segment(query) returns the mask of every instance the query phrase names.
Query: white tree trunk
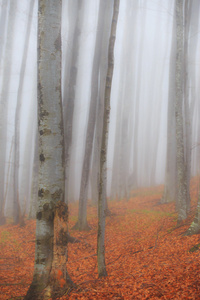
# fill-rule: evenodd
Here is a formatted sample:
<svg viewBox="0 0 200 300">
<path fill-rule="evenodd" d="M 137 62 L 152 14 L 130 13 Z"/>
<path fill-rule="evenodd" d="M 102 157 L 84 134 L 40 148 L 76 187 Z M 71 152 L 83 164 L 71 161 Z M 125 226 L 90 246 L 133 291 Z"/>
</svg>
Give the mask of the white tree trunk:
<svg viewBox="0 0 200 300">
<path fill-rule="evenodd" d="M 64 202 L 64 183 L 65 179 L 64 168 L 64 138 L 62 112 L 61 85 L 61 0 L 56 1 L 52 0 L 39 0 L 38 17 L 38 120 L 39 142 L 39 175 L 38 198 L 37 214 L 36 237 L 35 265 L 33 281 L 25 298 L 26 299 L 43 299 L 56 298 L 72 284 L 67 273 L 66 267 L 67 235 L 67 223 L 68 213 L 66 204 Z"/>
</svg>

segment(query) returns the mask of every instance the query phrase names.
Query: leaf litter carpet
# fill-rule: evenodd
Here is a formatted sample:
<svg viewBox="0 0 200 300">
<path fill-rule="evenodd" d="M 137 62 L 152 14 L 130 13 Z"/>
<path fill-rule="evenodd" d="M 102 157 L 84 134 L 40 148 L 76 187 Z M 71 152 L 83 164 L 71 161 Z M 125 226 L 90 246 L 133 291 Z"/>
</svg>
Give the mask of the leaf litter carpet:
<svg viewBox="0 0 200 300">
<path fill-rule="evenodd" d="M 81 242 L 68 245 L 68 261 L 67 266 L 68 272 L 76 287 L 60 299 L 160 299 L 200 299 L 200 249 L 192 247 L 200 243 L 200 235 L 195 235 L 190 237 L 182 236 L 194 217 L 198 193 L 197 182 L 193 181 L 191 189 L 192 197 L 192 211 L 186 222 L 177 228 L 176 224 L 177 216 L 174 210 L 174 203 L 158 205 L 163 191 L 163 187 L 139 189 L 133 192 L 130 200 L 110 201 L 109 207 L 113 215 L 106 218 L 106 261 L 108 277 L 98 280 L 96 251 L 97 237 L 97 208 L 89 203 L 88 210 L 88 222 L 92 229 L 88 232 L 70 231 L 71 235 Z M 35 238 L 35 221 L 26 220 L 26 226 L 22 228 L 11 224 L 0 226 L 0 300 L 23 299 L 32 280 L 34 264 Z M 69 229 L 77 222 L 78 204 L 70 204 Z"/>
</svg>

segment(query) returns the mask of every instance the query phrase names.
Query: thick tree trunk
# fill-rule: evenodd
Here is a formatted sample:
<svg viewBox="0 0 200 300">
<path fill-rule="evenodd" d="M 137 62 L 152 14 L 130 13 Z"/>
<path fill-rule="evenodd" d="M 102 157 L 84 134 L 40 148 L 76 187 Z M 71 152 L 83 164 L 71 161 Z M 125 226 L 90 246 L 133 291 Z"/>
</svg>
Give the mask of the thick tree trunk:
<svg viewBox="0 0 200 300">
<path fill-rule="evenodd" d="M 38 41 L 39 45 L 38 54 L 38 120 L 39 142 L 39 176 L 36 237 L 35 264 L 33 281 L 24 299 L 54 299 L 65 293 L 73 285 L 66 271 L 67 254 L 67 225 L 68 213 L 67 206 L 64 202 L 64 184 L 65 180 L 64 165 L 64 140 L 61 93 L 61 1 L 47 0 L 39 0 L 38 23 Z"/>
<path fill-rule="evenodd" d="M 99 194 L 98 207 L 98 225 L 97 248 L 98 272 L 99 277 L 106 276 L 107 274 L 105 262 L 105 202 L 105 195 L 104 190 L 106 186 L 107 179 L 106 172 L 107 155 L 108 135 L 108 130 L 110 110 L 110 100 L 112 81 L 114 65 L 114 48 L 116 36 L 116 32 L 117 24 L 119 9 L 119 0 L 115 0 L 114 3 L 113 16 L 109 43 L 108 56 L 108 66 L 106 80 L 106 84 L 104 98 L 104 109 L 103 126 L 101 147 L 100 168 Z"/>
</svg>

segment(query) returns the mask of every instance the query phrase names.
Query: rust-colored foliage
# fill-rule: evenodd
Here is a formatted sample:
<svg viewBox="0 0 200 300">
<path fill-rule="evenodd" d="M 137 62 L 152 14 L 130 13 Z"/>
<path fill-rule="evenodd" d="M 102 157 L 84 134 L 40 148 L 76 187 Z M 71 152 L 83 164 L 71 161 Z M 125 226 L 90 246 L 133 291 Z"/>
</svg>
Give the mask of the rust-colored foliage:
<svg viewBox="0 0 200 300">
<path fill-rule="evenodd" d="M 95 207 L 89 205 L 88 214 L 88 221 L 92 229 L 88 232 L 71 231 L 70 234 L 79 239 L 80 243 L 68 244 L 68 258 L 67 269 L 69 274 L 76 286 L 71 292 L 59 299 L 170 299 L 200 299 L 200 251 L 197 246 L 195 251 L 189 251 L 192 247 L 200 243 L 199 235 L 188 237 L 182 235 L 191 223 L 195 212 L 196 202 L 198 195 L 197 181 L 193 181 L 191 189 L 192 193 L 192 212 L 188 219 L 178 229 L 176 226 L 177 216 L 174 212 L 174 204 L 157 205 L 162 193 L 163 187 L 135 190 L 132 197 L 129 201 L 110 202 L 109 207 L 114 214 L 106 219 L 106 260 L 108 276 L 98 280 L 96 251 L 97 219 L 97 212 Z M 0 300 L 17 299 L 23 299 L 32 280 L 34 261 L 35 221 L 26 221 L 26 225 L 23 229 L 19 226 L 5 225 L 0 227 Z M 76 204 L 70 204 L 69 229 L 76 223 L 78 208 Z M 57 275 L 62 287 L 62 271 L 58 271 Z"/>
</svg>

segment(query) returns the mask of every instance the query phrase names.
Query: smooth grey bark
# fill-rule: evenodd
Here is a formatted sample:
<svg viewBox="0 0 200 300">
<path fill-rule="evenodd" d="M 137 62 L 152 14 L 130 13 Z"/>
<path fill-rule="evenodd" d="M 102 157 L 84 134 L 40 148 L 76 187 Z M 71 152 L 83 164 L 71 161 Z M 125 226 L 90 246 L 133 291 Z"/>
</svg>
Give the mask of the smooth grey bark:
<svg viewBox="0 0 200 300">
<path fill-rule="evenodd" d="M 29 214 L 28 214 L 30 219 L 35 219 L 36 217 L 37 207 L 38 189 L 38 172 L 39 168 L 38 151 L 38 132 L 37 130 L 35 134 L 34 153 L 33 164 L 32 177 L 31 194 L 30 201 Z"/>
<path fill-rule="evenodd" d="M 187 218 L 187 182 L 186 169 L 184 149 L 183 123 L 183 110 L 184 92 L 183 88 L 184 70 L 184 40 L 183 19 L 184 21 L 183 14 L 183 0 L 176 0 L 176 33 L 177 38 L 176 61 L 176 75 L 175 79 L 176 85 L 175 106 L 176 126 L 176 134 L 177 156 L 177 168 L 178 176 L 177 174 L 178 192 L 177 198 L 178 204 L 177 202 L 178 214 L 178 223 Z"/>
<path fill-rule="evenodd" d="M 117 23 L 118 19 L 119 9 L 119 0 L 115 0 L 114 3 L 113 14 L 109 44 L 108 53 L 108 66 L 106 80 L 106 84 L 104 98 L 104 107 L 103 126 L 101 147 L 100 166 L 99 194 L 98 205 L 98 224 L 97 247 L 98 274 L 99 277 L 103 277 L 107 275 L 106 267 L 105 262 L 105 195 L 103 191 L 107 181 L 106 169 L 107 157 L 108 135 L 109 126 L 110 104 L 110 99 L 112 83 L 113 72 L 114 66 L 114 48 L 116 36 Z"/>
<path fill-rule="evenodd" d="M 85 148 L 82 169 L 81 182 L 79 200 L 79 206 L 78 221 L 72 229 L 77 229 L 81 231 L 84 230 L 89 230 L 90 228 L 87 222 L 87 202 L 89 182 L 89 177 L 91 161 L 91 157 L 93 146 L 95 125 L 96 121 L 96 115 L 98 99 L 99 74 L 100 64 L 100 52 L 103 35 L 103 26 L 106 3 L 106 0 L 101 0 L 99 7 L 99 12 L 97 28 L 97 32 L 95 46 L 91 79 L 91 95 L 88 120 L 87 126 Z"/>
<path fill-rule="evenodd" d="M 71 287 L 72 283 L 68 275 L 66 267 L 67 257 L 67 230 L 68 208 L 64 201 L 65 172 L 64 171 L 64 137 L 62 108 L 61 85 L 61 10 L 62 4 L 60 0 L 56 1 L 52 0 L 39 0 L 38 13 L 38 122 L 39 144 L 39 173 L 36 238 L 35 262 L 33 280 L 31 285 L 24 299 L 41 299 L 58 298 Z"/>
<path fill-rule="evenodd" d="M 0 161 L 0 196 L 1 194 L 0 201 L 0 221 L 2 224 L 5 223 L 5 217 L 3 209 L 3 201 L 5 193 L 5 180 L 6 162 L 7 140 L 7 122 L 9 97 L 10 81 L 12 61 L 13 41 L 14 41 L 13 36 L 14 28 L 15 24 L 16 8 L 16 1 L 10 1 L 7 31 L 8 32 L 7 37 L 5 44 L 4 67 L 2 78 L 2 88 L 1 92 L 0 111 L 0 140 L 1 144 Z"/>
<path fill-rule="evenodd" d="M 15 113 L 15 131 L 14 138 L 15 136 L 14 147 L 14 204 L 14 223 L 17 224 L 24 221 L 20 219 L 23 218 L 21 210 L 19 194 L 19 176 L 20 154 L 20 117 L 22 101 L 22 91 L 24 84 L 26 65 L 27 56 L 28 52 L 28 48 L 30 36 L 31 27 L 32 23 L 32 13 L 35 1 L 31 0 L 30 2 L 29 11 L 31 17 L 28 19 L 28 23 L 26 29 L 24 48 L 24 49 L 22 57 L 22 63 L 20 73 L 20 77 L 17 96 L 17 103 Z"/>
</svg>

